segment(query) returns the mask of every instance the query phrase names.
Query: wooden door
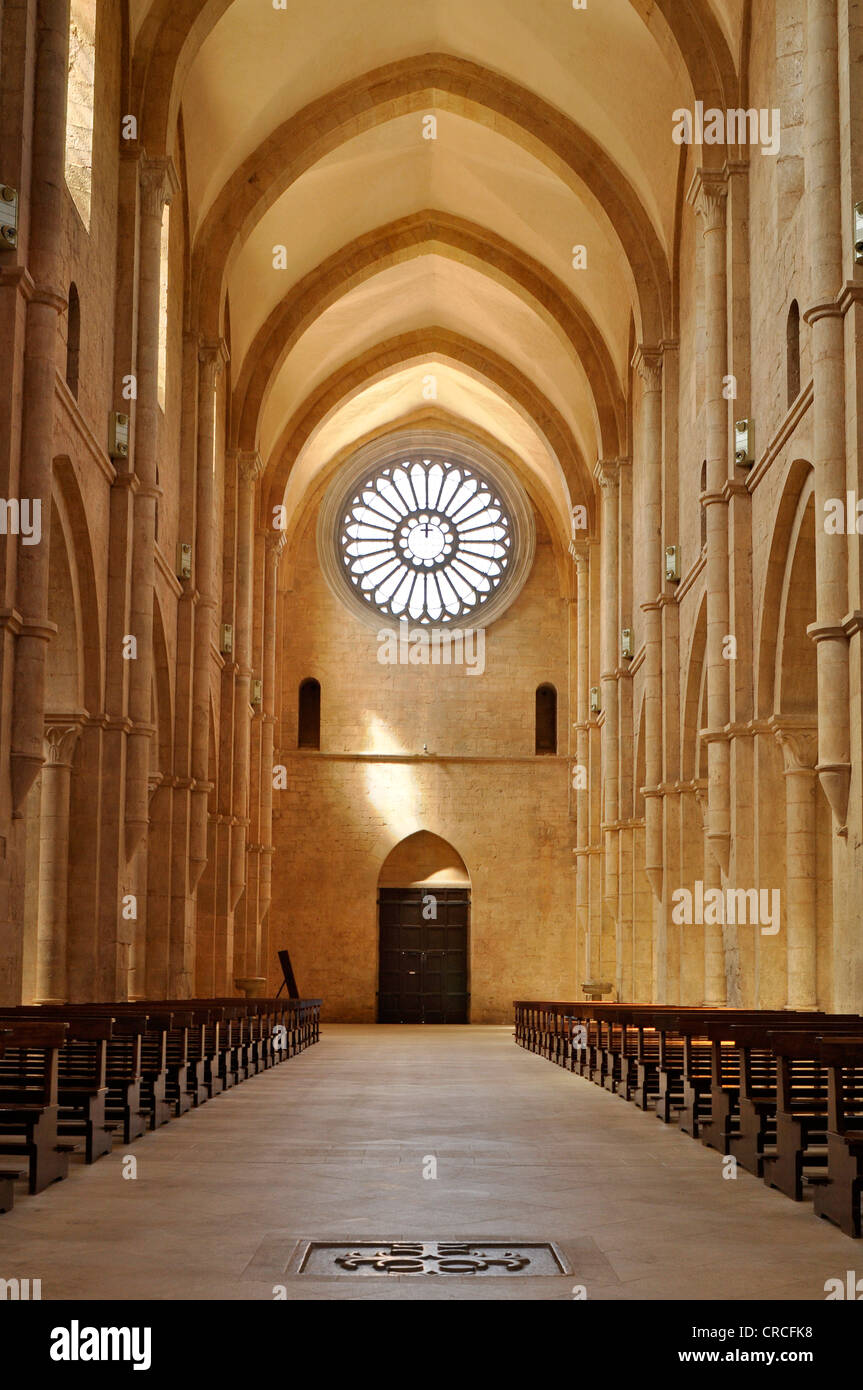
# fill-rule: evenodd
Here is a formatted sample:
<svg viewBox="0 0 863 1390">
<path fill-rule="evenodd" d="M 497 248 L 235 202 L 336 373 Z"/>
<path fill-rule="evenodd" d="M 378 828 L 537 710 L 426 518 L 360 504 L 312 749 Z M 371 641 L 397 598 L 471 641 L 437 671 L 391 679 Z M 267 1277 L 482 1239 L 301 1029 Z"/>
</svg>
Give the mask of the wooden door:
<svg viewBox="0 0 863 1390">
<path fill-rule="evenodd" d="M 467 947 L 469 907 L 469 891 L 465 889 L 420 889 L 379 889 L 380 957 L 378 1021 L 384 1023 L 466 1023 L 468 1019 L 468 980 Z"/>
</svg>

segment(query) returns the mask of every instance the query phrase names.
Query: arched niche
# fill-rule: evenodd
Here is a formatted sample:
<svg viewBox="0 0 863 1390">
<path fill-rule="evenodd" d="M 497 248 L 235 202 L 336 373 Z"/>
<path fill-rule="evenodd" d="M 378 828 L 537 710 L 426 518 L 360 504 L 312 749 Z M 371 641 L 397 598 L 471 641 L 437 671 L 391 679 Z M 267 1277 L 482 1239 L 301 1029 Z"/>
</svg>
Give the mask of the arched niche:
<svg viewBox="0 0 863 1390">
<path fill-rule="evenodd" d="M 415 887 L 433 885 L 439 887 L 470 887 L 470 875 L 461 857 L 451 844 L 435 834 L 422 830 L 407 837 L 394 846 L 384 861 L 379 874 L 378 887 Z"/>
</svg>

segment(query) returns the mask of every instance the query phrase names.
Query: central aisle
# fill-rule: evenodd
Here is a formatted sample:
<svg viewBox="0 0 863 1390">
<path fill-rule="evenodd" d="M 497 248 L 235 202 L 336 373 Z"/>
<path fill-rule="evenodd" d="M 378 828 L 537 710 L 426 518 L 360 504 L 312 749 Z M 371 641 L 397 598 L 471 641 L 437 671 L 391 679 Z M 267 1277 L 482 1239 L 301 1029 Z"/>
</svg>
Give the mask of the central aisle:
<svg viewBox="0 0 863 1390">
<path fill-rule="evenodd" d="M 588 1299 L 793 1298 L 823 1300 L 825 1279 L 843 1275 L 857 1253 L 852 1241 L 741 1170 L 736 1180 L 723 1179 L 720 1156 L 619 1099 L 516 1047 L 510 1027 L 391 1027 L 324 1025 L 320 1044 L 133 1144 L 138 1179 L 124 1180 L 122 1149 L 87 1169 L 74 1164 L 69 1179 L 0 1217 L 0 1276 L 42 1278 L 43 1298 L 272 1299 L 274 1286 L 285 1285 L 288 1298 L 572 1298 L 574 1285 L 584 1285 Z M 574 1272 L 554 1277 L 405 1276 L 320 1278 L 285 1273 L 299 1240 L 470 1239 L 557 1243 Z M 437 1178 L 423 1178 L 429 1157 L 437 1160 Z"/>
</svg>

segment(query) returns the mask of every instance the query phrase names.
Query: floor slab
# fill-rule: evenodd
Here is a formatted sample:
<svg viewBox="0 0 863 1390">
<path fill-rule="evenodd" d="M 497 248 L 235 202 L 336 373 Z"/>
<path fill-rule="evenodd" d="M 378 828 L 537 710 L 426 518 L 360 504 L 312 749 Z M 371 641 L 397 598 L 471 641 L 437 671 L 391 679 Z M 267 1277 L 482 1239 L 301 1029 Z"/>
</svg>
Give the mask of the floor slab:
<svg viewBox="0 0 863 1390">
<path fill-rule="evenodd" d="M 43 1299 L 568 1299 L 630 1300 L 705 1299 L 824 1299 L 824 1283 L 853 1267 L 858 1248 L 838 1231 L 743 1171 L 730 1181 L 719 1155 L 605 1091 L 515 1046 L 510 1027 L 423 1027 L 326 1025 L 318 1046 L 236 1088 L 88 1168 L 75 1161 L 68 1179 L 0 1216 L 0 1278 L 41 1278 Z M 327 1278 L 295 1273 L 296 1251 L 304 1241 L 548 1241 L 558 1246 L 573 1273 L 542 1277 L 400 1274 Z M 124 1177 L 126 1154 L 136 1159 L 136 1177 Z"/>
</svg>

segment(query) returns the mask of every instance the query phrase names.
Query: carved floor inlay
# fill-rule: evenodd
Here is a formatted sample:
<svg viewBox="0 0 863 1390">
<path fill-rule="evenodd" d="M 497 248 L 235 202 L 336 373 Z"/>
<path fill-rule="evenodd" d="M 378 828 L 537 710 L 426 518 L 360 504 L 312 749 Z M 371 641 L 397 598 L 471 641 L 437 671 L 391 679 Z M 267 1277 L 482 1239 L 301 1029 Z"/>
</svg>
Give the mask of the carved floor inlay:
<svg viewBox="0 0 863 1390">
<path fill-rule="evenodd" d="M 320 1277 L 347 1276 L 439 1275 L 450 1276 L 558 1275 L 571 1273 L 565 1259 L 552 1243 L 534 1243 L 494 1241 L 446 1241 L 442 1240 L 398 1241 L 308 1242 L 302 1248 L 296 1272 Z"/>
</svg>

